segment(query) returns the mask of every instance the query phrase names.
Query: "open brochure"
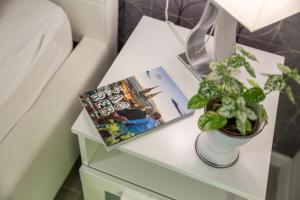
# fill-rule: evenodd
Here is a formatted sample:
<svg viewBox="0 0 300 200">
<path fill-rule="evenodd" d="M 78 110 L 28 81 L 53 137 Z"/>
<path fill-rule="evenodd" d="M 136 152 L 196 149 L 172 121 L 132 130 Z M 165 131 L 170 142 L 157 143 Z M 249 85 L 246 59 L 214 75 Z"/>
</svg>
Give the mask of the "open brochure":
<svg viewBox="0 0 300 200">
<path fill-rule="evenodd" d="M 128 78 L 84 93 L 79 96 L 82 103 L 89 115 L 102 138 L 107 150 L 109 150 L 121 143 L 132 139 L 144 134 L 148 131 L 172 121 L 177 120 L 193 113 L 193 111 L 187 108 L 188 99 L 161 66 L 138 75 L 132 76 Z"/>
</svg>

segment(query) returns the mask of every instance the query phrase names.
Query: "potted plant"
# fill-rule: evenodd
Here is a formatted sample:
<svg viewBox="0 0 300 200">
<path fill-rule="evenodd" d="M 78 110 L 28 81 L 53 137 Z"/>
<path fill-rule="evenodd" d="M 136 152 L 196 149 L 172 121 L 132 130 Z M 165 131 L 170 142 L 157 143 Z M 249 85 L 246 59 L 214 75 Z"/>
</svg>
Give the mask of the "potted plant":
<svg viewBox="0 0 300 200">
<path fill-rule="evenodd" d="M 287 94 L 292 103 L 295 103 L 291 88 L 288 84 L 288 81 L 292 80 L 300 84 L 300 76 L 296 69 L 292 69 L 279 63 L 277 67 L 283 74 L 263 74 L 267 79 L 263 89 L 252 79 L 248 79 L 249 88 L 242 82 L 233 76 L 237 70 L 244 68 L 252 78 L 256 78 L 256 74 L 248 60 L 257 61 L 256 57 L 238 45 L 236 54 L 235 54 L 219 62 L 210 62 L 209 67 L 211 71 L 208 75 L 204 77 L 200 83 L 198 92 L 189 100 L 188 107 L 191 109 L 200 109 L 205 108 L 205 112 L 200 117 L 198 121 L 198 126 L 202 132 L 198 136 L 195 144 L 197 153 L 204 162 L 216 167 L 228 167 L 232 165 L 237 161 L 239 154 L 238 147 L 250 141 L 254 136 L 258 135 L 267 123 L 268 117 L 267 113 L 262 103 L 267 95 L 273 91 L 279 91 Z"/>
</svg>

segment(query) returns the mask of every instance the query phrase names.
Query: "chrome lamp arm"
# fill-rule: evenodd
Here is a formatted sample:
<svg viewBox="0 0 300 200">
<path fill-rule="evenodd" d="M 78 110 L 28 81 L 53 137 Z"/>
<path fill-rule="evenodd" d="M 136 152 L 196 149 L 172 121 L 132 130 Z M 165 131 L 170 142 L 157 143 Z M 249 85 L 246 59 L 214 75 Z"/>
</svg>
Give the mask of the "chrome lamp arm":
<svg viewBox="0 0 300 200">
<path fill-rule="evenodd" d="M 209 1 L 208 1 L 204 10 L 203 14 L 201 18 L 197 24 L 192 30 L 188 36 L 186 43 L 186 52 L 179 55 L 178 57 L 193 74 L 199 79 L 204 75 L 206 75 L 210 72 L 208 65 L 210 60 L 219 61 L 235 53 L 236 33 L 237 21 L 224 10 L 218 7 Z M 213 55 L 209 54 L 206 49 L 206 35 L 210 27 L 214 29 L 214 38 L 213 36 L 214 44 Z"/>
</svg>

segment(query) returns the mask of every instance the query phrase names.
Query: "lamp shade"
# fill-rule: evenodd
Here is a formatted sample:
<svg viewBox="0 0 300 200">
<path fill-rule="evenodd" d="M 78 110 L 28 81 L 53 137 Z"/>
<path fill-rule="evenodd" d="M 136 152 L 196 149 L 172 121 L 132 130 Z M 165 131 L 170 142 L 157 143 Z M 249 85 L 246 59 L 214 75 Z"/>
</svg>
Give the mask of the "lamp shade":
<svg viewBox="0 0 300 200">
<path fill-rule="evenodd" d="M 218 7 L 223 9 L 226 11 L 239 22 L 250 31 L 252 32 L 274 23 L 290 16 L 299 12 L 300 12 L 300 0 L 209 0 L 213 3 Z"/>
</svg>

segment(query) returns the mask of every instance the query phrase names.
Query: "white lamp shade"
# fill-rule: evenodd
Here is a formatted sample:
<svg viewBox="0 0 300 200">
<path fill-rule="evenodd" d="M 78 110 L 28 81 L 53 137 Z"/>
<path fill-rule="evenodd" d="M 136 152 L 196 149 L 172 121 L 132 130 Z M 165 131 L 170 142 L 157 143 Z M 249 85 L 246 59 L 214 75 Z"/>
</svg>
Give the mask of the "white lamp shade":
<svg viewBox="0 0 300 200">
<path fill-rule="evenodd" d="M 300 10 L 300 0 L 209 0 L 213 3 L 218 7 L 223 9 L 226 11 L 250 31 L 252 32 L 274 23 L 290 16 L 299 12 Z"/>
</svg>

